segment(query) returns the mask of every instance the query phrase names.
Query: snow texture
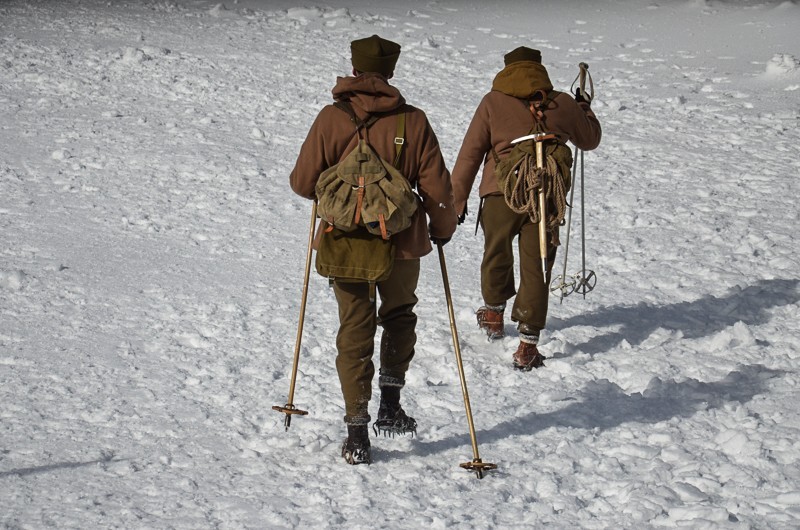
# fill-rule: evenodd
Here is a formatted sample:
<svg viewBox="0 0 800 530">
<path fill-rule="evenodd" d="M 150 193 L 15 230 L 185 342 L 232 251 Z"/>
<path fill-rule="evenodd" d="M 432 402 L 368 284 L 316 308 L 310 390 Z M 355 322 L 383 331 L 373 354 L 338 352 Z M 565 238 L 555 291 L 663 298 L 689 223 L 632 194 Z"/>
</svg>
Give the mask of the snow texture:
<svg viewBox="0 0 800 530">
<path fill-rule="evenodd" d="M 800 7 L 795 2 L 614 0 L 609 2 L 329 2 L 164 0 L 59 2 L 10 0 L 0 3 L 0 397 L 0 525 L 4 528 L 797 528 L 800 524 L 800 382 L 799 289 L 800 101 Z M 505 52 L 523 44 L 541 49 L 557 89 L 568 90 L 582 61 L 589 63 L 597 94 L 593 105 L 605 129 L 602 145 L 585 156 L 586 262 L 598 275 L 597 289 L 585 296 L 554 297 L 541 348 L 549 358 L 545 368 L 523 374 L 510 368 L 518 333 L 507 323 L 507 339 L 489 344 L 475 326 L 482 241 L 469 218 L 445 250 L 481 459 L 499 465 L 481 481 L 458 465 L 473 458 L 437 257 L 422 259 L 417 355 L 403 393 L 404 408 L 420 422 L 418 438 L 373 439 L 374 464 L 348 467 L 340 457 L 343 409 L 335 367 L 336 302 L 325 280 L 312 273 L 294 404 L 311 413 L 295 418 L 288 432 L 272 406 L 286 404 L 299 312 L 311 204 L 290 192 L 287 179 L 304 136 L 338 76 L 349 74 L 349 41 L 375 32 L 404 46 L 393 81 L 409 101 L 427 111 L 451 168 L 476 105 L 488 90 Z M 580 217 L 576 209 L 568 274 L 580 269 Z"/>
</svg>

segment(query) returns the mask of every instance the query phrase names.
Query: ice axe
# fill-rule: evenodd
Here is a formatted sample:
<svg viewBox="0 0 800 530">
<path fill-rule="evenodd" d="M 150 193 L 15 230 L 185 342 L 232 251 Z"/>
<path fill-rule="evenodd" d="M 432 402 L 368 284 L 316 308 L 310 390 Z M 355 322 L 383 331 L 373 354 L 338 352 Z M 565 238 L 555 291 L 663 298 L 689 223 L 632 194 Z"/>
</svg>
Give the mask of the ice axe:
<svg viewBox="0 0 800 530">
<path fill-rule="evenodd" d="M 547 234 L 547 228 L 546 224 L 547 216 L 546 185 L 545 180 L 546 179 L 542 178 L 537 193 L 539 216 L 539 242 L 540 256 L 542 268 L 543 282 L 547 285 L 547 257 L 548 253 Z M 527 140 L 533 140 L 535 144 L 536 165 L 537 169 L 541 170 L 545 169 L 544 149 L 543 142 L 553 139 L 558 139 L 554 133 L 537 132 L 512 140 L 511 145 Z"/>
<path fill-rule="evenodd" d="M 289 393 L 287 403 L 283 406 L 272 406 L 273 410 L 286 414 L 284 424 L 287 431 L 291 423 L 291 419 L 293 415 L 307 415 L 308 411 L 298 409 L 293 403 L 300 353 L 305 311 L 308 292 L 308 288 L 311 264 L 312 248 L 316 223 L 317 204 L 314 200 L 312 207 L 311 219 L 306 257 L 305 271 L 301 302 L 299 319 L 290 385 Z"/>
<path fill-rule="evenodd" d="M 451 331 L 459 374 L 466 414 L 468 421 L 473 452 L 473 459 L 471 462 L 461 463 L 460 467 L 475 472 L 478 478 L 482 479 L 485 471 L 496 469 L 498 465 L 491 463 L 483 462 L 479 455 L 478 446 L 470 403 L 466 380 L 464 374 L 463 365 L 459 343 L 452 300 L 442 243 L 437 243 L 438 252 L 447 305 Z"/>
</svg>

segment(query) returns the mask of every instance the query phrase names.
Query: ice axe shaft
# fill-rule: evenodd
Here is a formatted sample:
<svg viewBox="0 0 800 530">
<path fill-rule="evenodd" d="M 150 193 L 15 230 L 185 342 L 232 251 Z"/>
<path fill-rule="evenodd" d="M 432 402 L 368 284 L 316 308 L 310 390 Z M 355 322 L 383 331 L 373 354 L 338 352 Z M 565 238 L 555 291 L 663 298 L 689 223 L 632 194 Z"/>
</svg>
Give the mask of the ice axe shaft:
<svg viewBox="0 0 800 530">
<path fill-rule="evenodd" d="M 545 179 L 542 177 L 540 188 L 538 192 L 539 224 L 539 244 L 543 281 L 547 286 L 547 212 L 546 189 Z M 544 161 L 543 142 L 547 139 L 556 137 L 551 134 L 542 134 L 534 136 L 535 143 L 536 161 L 538 170 L 544 169 Z"/>
<path fill-rule="evenodd" d="M 288 430 L 293 415 L 307 415 L 308 411 L 302 410 L 295 407 L 293 403 L 298 369 L 305 313 L 308 291 L 311 264 L 312 248 L 316 224 L 317 203 L 314 201 L 312 207 L 310 227 L 308 239 L 304 277 L 299 318 L 290 384 L 288 399 L 286 405 L 282 406 L 272 406 L 273 410 L 287 414 L 284 421 L 285 429 Z"/>
<path fill-rule="evenodd" d="M 496 464 L 483 462 L 480 458 L 468 391 L 463 365 L 456 324 L 452 300 L 443 247 L 441 243 L 437 243 L 438 252 L 451 330 L 457 364 L 468 423 L 473 452 L 473 461 L 460 464 L 460 467 L 471 471 L 475 471 L 478 478 L 483 478 L 484 471 L 495 469 L 497 468 Z"/>
</svg>

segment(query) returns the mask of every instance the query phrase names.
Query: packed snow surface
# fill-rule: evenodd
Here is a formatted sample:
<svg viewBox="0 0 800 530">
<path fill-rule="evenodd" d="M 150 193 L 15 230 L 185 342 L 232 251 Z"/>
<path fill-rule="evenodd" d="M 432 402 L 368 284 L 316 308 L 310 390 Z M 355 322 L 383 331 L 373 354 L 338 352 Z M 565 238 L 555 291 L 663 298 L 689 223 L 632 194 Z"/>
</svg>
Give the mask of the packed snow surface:
<svg viewBox="0 0 800 530">
<path fill-rule="evenodd" d="M 0 3 L 0 522 L 3 528 L 660 528 L 797 528 L 800 524 L 800 252 L 797 198 L 800 194 L 800 7 L 795 2 L 618 0 L 607 2 L 353 2 L 161 1 L 4 1 Z M 336 76 L 349 74 L 349 41 L 377 33 L 403 46 L 393 84 L 428 114 L 451 167 L 475 108 L 502 64 L 502 55 L 521 44 L 541 49 L 557 89 L 568 90 L 583 60 L 590 65 L 604 137 L 599 149 L 585 154 L 584 227 L 576 192 L 568 275 L 581 272 L 580 229 L 586 229 L 586 266 L 597 273 L 597 287 L 587 295 L 554 296 L 542 345 L 547 367 L 524 374 L 510 368 L 519 335 L 508 322 L 506 339 L 490 344 L 475 326 L 482 242 L 471 215 L 444 250 L 481 459 L 499 466 L 481 480 L 458 466 L 473 456 L 437 256 L 423 258 L 416 357 L 403 393 L 404 408 L 420 422 L 417 438 L 373 438 L 374 464 L 348 467 L 340 457 L 343 407 L 335 367 L 336 302 L 325 280 L 312 272 L 294 404 L 310 415 L 295 417 L 288 431 L 272 406 L 286 404 L 302 293 L 311 204 L 290 192 L 287 179 L 310 123 L 329 99 Z"/>
</svg>

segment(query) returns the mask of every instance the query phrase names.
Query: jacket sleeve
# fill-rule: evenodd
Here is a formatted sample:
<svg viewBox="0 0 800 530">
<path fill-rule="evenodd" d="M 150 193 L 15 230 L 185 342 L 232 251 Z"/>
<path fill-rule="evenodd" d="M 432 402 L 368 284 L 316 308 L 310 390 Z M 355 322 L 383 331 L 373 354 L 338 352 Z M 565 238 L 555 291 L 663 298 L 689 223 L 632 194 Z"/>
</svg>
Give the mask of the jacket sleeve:
<svg viewBox="0 0 800 530">
<path fill-rule="evenodd" d="M 431 237 L 446 239 L 452 237 L 457 225 L 457 218 L 453 204 L 453 194 L 450 175 L 443 158 L 437 138 L 429 122 L 425 119 L 425 129 L 423 134 L 417 179 L 417 190 L 422 200 L 423 208 L 430 219 L 429 229 Z"/>
<path fill-rule="evenodd" d="M 575 146 L 582 150 L 587 151 L 595 149 L 600 144 L 602 133 L 600 123 L 588 103 L 582 102 L 577 102 L 570 96 L 566 94 L 562 94 L 559 98 L 559 107 L 564 108 L 564 116 L 563 123 L 568 124 L 569 133 L 570 139 Z"/>
<path fill-rule="evenodd" d="M 294 168 L 290 174 L 290 186 L 295 193 L 308 199 L 315 199 L 315 186 L 320 174 L 331 165 L 326 159 L 324 139 L 321 130 L 321 119 L 324 109 L 317 117 L 312 125 L 306 138 L 302 145 Z"/>
<path fill-rule="evenodd" d="M 492 148 L 490 125 L 490 119 L 486 96 L 476 110 L 463 141 L 453 170 L 452 181 L 456 211 L 458 215 L 463 215 L 466 210 L 468 198 L 478 172 L 487 154 Z"/>
</svg>

